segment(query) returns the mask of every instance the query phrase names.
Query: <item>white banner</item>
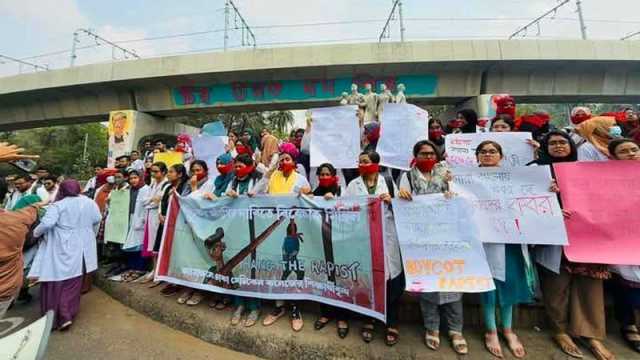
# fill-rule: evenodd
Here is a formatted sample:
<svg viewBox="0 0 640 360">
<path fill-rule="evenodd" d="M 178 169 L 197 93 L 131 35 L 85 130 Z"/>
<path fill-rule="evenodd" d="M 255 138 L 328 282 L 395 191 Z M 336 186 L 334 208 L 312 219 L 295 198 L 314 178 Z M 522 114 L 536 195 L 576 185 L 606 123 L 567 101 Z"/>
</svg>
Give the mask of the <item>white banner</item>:
<svg viewBox="0 0 640 360">
<path fill-rule="evenodd" d="M 445 136 L 445 145 L 446 159 L 449 164 L 453 166 L 477 166 L 475 150 L 480 143 L 487 140 L 491 140 L 496 142 L 501 145 L 504 157 L 501 163 L 501 167 L 507 167 L 524 166 L 534 159 L 533 147 L 526 142 L 532 139 L 531 133 L 527 132 L 489 132 L 484 133 L 450 134 Z"/>
<path fill-rule="evenodd" d="M 406 279 L 406 290 L 413 292 L 485 292 L 495 288 L 482 244 L 473 223 L 473 210 L 468 200 L 460 197 L 447 200 L 442 193 L 429 195 L 415 196 L 411 202 L 394 198 L 393 203 L 395 219 Z"/>
<path fill-rule="evenodd" d="M 548 166 L 534 166 L 530 167 L 495 168 L 460 167 L 453 170 L 454 177 L 452 191 L 471 200 L 477 218 L 481 241 L 489 243 L 515 243 L 564 245 L 568 243 L 563 217 L 556 194 L 549 191 L 552 177 Z"/>
<path fill-rule="evenodd" d="M 412 150 L 416 142 L 427 139 L 428 129 L 428 111 L 411 104 L 385 104 L 381 127 L 381 135 L 376 150 L 381 155 L 381 160 L 380 165 L 403 170 L 409 170 L 410 166 L 410 162 L 413 158 Z"/>
<path fill-rule="evenodd" d="M 313 121 L 312 126 L 310 148 L 310 167 L 317 167 L 324 163 L 330 163 L 338 169 L 344 169 L 357 168 L 358 158 L 360 151 L 360 130 L 356 114 L 357 107 L 354 105 L 344 105 L 335 107 L 312 109 L 312 117 Z"/>
</svg>

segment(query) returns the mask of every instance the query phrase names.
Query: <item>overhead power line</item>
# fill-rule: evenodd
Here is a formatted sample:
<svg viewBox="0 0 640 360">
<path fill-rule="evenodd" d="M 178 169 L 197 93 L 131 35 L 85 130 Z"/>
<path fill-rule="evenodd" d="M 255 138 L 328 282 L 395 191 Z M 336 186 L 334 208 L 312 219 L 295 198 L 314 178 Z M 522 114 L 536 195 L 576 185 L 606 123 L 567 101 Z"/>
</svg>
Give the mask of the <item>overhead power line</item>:
<svg viewBox="0 0 640 360">
<path fill-rule="evenodd" d="M 626 35 L 619 40 L 626 40 L 636 36 L 640 35 L 640 31 L 637 31 Z"/>
<path fill-rule="evenodd" d="M 391 20 L 395 20 L 394 19 L 396 8 L 398 11 L 398 15 L 400 30 L 400 39 L 402 43 L 404 40 L 405 30 L 403 18 L 402 5 L 402 0 L 395 0 L 389 15 L 379 37 L 379 42 L 381 42 L 383 38 L 390 38 L 390 24 Z"/>
<path fill-rule="evenodd" d="M 37 71 L 40 70 L 48 71 L 49 69 L 47 65 L 43 66 L 29 62 L 12 57 L 0 54 L 0 61 L 1 63 L 3 59 L 11 61 L 20 64 L 21 66 L 24 65 L 32 67 Z"/>
<path fill-rule="evenodd" d="M 233 10 L 234 17 L 234 21 L 235 29 L 240 29 L 242 33 L 242 46 L 248 45 L 256 47 L 256 40 L 255 36 L 253 32 L 249 26 L 232 0 L 226 0 L 224 12 L 225 14 L 224 41 L 224 50 L 228 49 L 228 43 L 230 26 L 230 11 Z M 241 23 L 239 28 L 237 22 L 239 18 Z"/>
<path fill-rule="evenodd" d="M 563 6 L 570 2 L 570 0 L 563 0 L 562 2 L 540 16 L 536 18 L 519 29 L 509 36 L 509 40 L 521 33 L 526 37 L 527 29 L 533 26 L 536 26 L 538 33 L 540 32 L 540 21 L 546 17 L 552 14 L 556 14 L 558 9 Z"/>
<path fill-rule="evenodd" d="M 85 34 L 90 37 L 93 38 L 97 46 L 101 45 L 102 42 L 112 47 L 112 58 L 114 55 L 113 51 L 116 49 L 120 50 L 124 55 L 126 59 L 130 55 L 135 58 L 140 58 L 140 56 L 136 54 L 135 50 L 129 50 L 120 46 L 115 43 L 104 38 L 95 33 L 91 30 L 81 28 L 76 30 L 73 34 L 73 41 L 71 51 L 70 62 L 70 66 L 73 67 L 77 56 L 76 52 L 77 48 L 77 44 L 79 41 L 79 37 L 81 34 Z"/>
</svg>

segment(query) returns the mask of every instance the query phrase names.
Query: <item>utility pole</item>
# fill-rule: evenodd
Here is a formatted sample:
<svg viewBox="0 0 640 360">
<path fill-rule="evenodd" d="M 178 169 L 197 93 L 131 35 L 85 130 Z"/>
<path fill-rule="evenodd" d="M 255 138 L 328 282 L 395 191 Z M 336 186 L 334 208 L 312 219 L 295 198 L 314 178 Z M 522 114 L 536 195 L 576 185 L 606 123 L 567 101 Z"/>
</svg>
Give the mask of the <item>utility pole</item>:
<svg viewBox="0 0 640 360">
<path fill-rule="evenodd" d="M 86 160 L 87 151 L 88 139 L 89 134 L 87 133 L 85 134 L 84 143 L 83 156 L 83 160 Z"/>
<path fill-rule="evenodd" d="M 229 0 L 225 0 L 225 4 L 224 13 L 225 17 L 224 28 L 224 51 L 227 51 L 228 46 L 228 42 L 229 34 L 228 36 L 229 28 Z"/>
<path fill-rule="evenodd" d="M 405 30 L 403 18 L 402 5 L 402 1 L 400 0 L 398 0 L 398 10 L 399 18 L 400 30 L 401 42 L 404 42 L 405 34 Z"/>
<path fill-rule="evenodd" d="M 586 26 L 584 22 L 583 14 L 581 4 L 581 0 L 576 0 L 577 11 L 578 13 L 580 25 L 581 35 L 583 40 L 587 40 L 586 27 Z"/>
<path fill-rule="evenodd" d="M 379 42 L 381 42 L 383 38 L 389 38 L 390 23 L 393 19 L 397 7 L 398 10 L 398 15 L 399 19 L 400 31 L 401 42 L 405 41 L 404 40 L 405 34 L 405 30 L 403 18 L 402 7 L 402 0 L 395 0 L 393 4 L 392 8 L 385 24 L 379 37 Z"/>
<path fill-rule="evenodd" d="M 93 30 L 79 28 L 73 34 L 73 41 L 71 55 L 70 66 L 73 67 L 75 63 L 75 59 L 77 58 L 76 49 L 76 45 L 79 40 L 79 35 L 83 33 L 90 37 L 94 39 L 97 45 L 101 45 L 100 42 L 110 45 L 114 49 L 119 49 L 124 55 L 126 59 L 129 56 L 140 59 L 140 55 L 139 57 L 134 50 L 129 50 L 118 45 L 100 36 L 92 31 Z"/>
</svg>

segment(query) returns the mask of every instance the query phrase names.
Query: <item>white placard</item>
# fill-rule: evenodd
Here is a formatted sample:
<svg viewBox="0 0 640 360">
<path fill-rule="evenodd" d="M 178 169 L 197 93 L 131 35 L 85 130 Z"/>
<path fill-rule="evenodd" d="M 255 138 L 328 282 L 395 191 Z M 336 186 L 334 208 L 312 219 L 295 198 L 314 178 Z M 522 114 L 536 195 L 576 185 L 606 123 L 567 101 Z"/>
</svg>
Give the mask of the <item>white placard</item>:
<svg viewBox="0 0 640 360">
<path fill-rule="evenodd" d="M 394 199 L 393 204 L 395 219 L 406 279 L 406 290 L 413 292 L 485 292 L 495 288 L 489 266 L 486 259 L 483 247 L 473 223 L 473 210 L 468 200 L 460 197 L 447 200 L 442 193 L 429 195 L 414 196 L 412 201 Z"/>
<path fill-rule="evenodd" d="M 549 166 L 499 168 L 461 167 L 453 169 L 452 191 L 463 197 L 470 199 L 475 210 L 474 215 L 479 218 L 478 224 L 481 241 L 489 243 L 514 243 L 564 245 L 568 244 L 567 236 L 562 212 L 556 194 L 548 191 L 552 180 Z"/>
<path fill-rule="evenodd" d="M 357 168 L 358 158 L 360 151 L 360 130 L 356 114 L 357 108 L 355 105 L 345 105 L 341 106 L 313 109 L 311 110 L 313 122 L 312 125 L 310 147 L 310 167 L 317 167 L 324 163 L 331 163 L 336 169 L 342 169 Z"/>
<path fill-rule="evenodd" d="M 531 133 L 527 132 L 490 132 L 488 133 L 480 133 L 450 134 L 445 136 L 445 145 L 446 159 L 449 164 L 453 166 L 477 166 L 475 151 L 478 145 L 482 142 L 488 140 L 494 141 L 501 145 L 504 157 L 501 163 L 502 167 L 524 166 L 534 159 L 533 147 L 526 142 L 532 139 Z"/>
<path fill-rule="evenodd" d="M 411 161 L 413 158 L 412 150 L 416 142 L 427 139 L 428 129 L 428 111 L 411 104 L 386 104 L 383 111 L 380 140 L 377 145 L 376 151 L 380 154 L 381 160 L 380 164 L 384 166 L 405 170 L 409 170 Z"/>
<path fill-rule="evenodd" d="M 213 136 L 202 134 L 193 138 L 192 141 L 194 155 L 196 159 L 205 161 L 207 163 L 209 170 L 209 177 L 214 178 L 219 174 L 216 166 L 216 158 L 226 152 L 225 145 L 228 143 L 227 136 Z"/>
</svg>

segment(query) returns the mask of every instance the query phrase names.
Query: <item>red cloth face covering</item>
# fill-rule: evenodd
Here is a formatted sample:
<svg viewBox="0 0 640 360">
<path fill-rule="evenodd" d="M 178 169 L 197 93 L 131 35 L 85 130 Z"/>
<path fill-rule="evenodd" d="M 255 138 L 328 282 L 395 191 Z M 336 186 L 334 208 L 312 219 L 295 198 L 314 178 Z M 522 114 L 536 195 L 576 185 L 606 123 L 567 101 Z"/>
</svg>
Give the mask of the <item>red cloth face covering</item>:
<svg viewBox="0 0 640 360">
<path fill-rule="evenodd" d="M 332 177 L 319 178 L 319 184 L 320 186 L 325 188 L 337 185 L 338 183 L 338 178 L 335 176 L 330 176 Z"/>
<path fill-rule="evenodd" d="M 360 165 L 359 166 L 359 171 L 360 175 L 369 175 L 380 172 L 379 171 L 379 165 L 374 163 L 370 163 L 372 164 Z"/>
<path fill-rule="evenodd" d="M 591 118 L 591 115 L 582 113 L 578 114 L 577 114 L 571 117 L 571 122 L 576 125 L 577 125 Z"/>
<path fill-rule="evenodd" d="M 206 177 L 208 175 L 204 172 L 196 174 L 196 177 L 198 181 L 200 181 Z"/>
<path fill-rule="evenodd" d="M 444 135 L 444 131 L 441 129 L 437 129 L 433 130 L 429 130 L 429 139 L 438 139 L 440 138 Z"/>
<path fill-rule="evenodd" d="M 415 159 L 415 162 L 416 166 L 420 171 L 425 172 L 430 172 L 437 163 L 437 160 L 433 159 Z"/>
<path fill-rule="evenodd" d="M 238 155 L 243 154 L 250 154 L 249 148 L 243 145 L 237 145 L 235 148 Z"/>
<path fill-rule="evenodd" d="M 233 165 L 234 164 L 230 163 L 225 165 L 223 164 L 221 164 L 217 165 L 217 168 L 220 174 L 225 175 L 232 171 L 233 169 Z"/>
<path fill-rule="evenodd" d="M 234 172 L 236 172 L 236 177 L 239 178 L 243 178 L 250 174 L 254 171 L 254 166 L 245 166 L 245 167 L 238 169 Z"/>
<path fill-rule="evenodd" d="M 283 172 L 284 173 L 289 173 L 297 168 L 295 163 L 281 163 L 279 166 L 279 170 Z"/>
</svg>

